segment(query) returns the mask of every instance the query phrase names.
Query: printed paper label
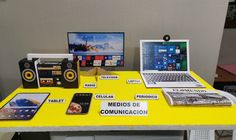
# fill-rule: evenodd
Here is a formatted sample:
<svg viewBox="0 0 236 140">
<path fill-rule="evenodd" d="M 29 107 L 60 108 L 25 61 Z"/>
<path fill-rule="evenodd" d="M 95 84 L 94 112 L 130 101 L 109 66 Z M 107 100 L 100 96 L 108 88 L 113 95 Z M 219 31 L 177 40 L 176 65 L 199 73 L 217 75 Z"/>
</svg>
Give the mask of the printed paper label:
<svg viewBox="0 0 236 140">
<path fill-rule="evenodd" d="M 64 103 L 65 101 L 65 99 L 48 99 L 47 102 L 50 103 Z"/>
<path fill-rule="evenodd" d="M 127 82 L 129 84 L 141 84 L 142 83 L 141 79 L 128 79 Z"/>
<path fill-rule="evenodd" d="M 158 95 L 156 94 L 136 94 L 135 97 L 136 100 L 157 100 L 158 99 Z"/>
<path fill-rule="evenodd" d="M 96 86 L 97 88 L 96 83 L 84 83 L 84 88 L 96 88 Z"/>
<path fill-rule="evenodd" d="M 115 80 L 119 79 L 119 76 L 117 75 L 101 75 L 100 78 L 102 80 Z"/>
<path fill-rule="evenodd" d="M 95 94 L 95 99 L 100 100 L 111 100 L 115 99 L 115 95 L 113 94 Z"/>
<path fill-rule="evenodd" d="M 100 114 L 102 116 L 148 116 L 148 103 L 146 102 L 128 101 L 105 101 L 101 103 L 101 107 Z"/>
</svg>

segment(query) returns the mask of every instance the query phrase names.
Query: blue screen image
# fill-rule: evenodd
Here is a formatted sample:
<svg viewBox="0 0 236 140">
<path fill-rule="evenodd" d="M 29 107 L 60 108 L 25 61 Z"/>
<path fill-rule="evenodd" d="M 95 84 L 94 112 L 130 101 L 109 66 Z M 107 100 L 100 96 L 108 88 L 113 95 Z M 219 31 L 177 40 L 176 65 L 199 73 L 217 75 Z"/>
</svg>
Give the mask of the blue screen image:
<svg viewBox="0 0 236 140">
<path fill-rule="evenodd" d="M 149 70 L 168 71 L 187 71 L 187 43 L 185 42 L 143 42 L 142 55 L 143 66 L 143 70 Z"/>
<path fill-rule="evenodd" d="M 124 33 L 115 33 L 117 32 L 111 33 L 107 33 L 97 32 L 99 33 L 87 32 L 83 33 L 83 32 L 73 32 L 68 34 L 69 52 L 75 55 L 123 55 L 124 43 Z"/>
<path fill-rule="evenodd" d="M 68 41 L 69 53 L 73 54 L 74 56 L 74 61 L 79 61 L 80 67 L 123 67 L 124 65 L 124 32 L 68 32 Z"/>
</svg>

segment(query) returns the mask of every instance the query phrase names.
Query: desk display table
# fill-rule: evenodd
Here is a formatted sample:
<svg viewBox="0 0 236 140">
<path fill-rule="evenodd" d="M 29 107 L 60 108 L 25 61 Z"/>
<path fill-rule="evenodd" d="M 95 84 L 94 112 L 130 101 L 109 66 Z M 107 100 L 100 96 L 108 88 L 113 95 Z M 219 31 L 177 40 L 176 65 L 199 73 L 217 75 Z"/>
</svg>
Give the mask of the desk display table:
<svg viewBox="0 0 236 140">
<path fill-rule="evenodd" d="M 0 131 L 12 131 L 16 132 L 33 131 L 89 131 L 124 130 L 181 130 L 204 129 L 236 129 L 236 106 L 224 107 L 197 107 L 185 106 L 179 107 L 173 106 L 169 106 L 164 97 L 160 88 L 146 88 L 143 82 L 140 84 L 127 84 L 127 79 L 141 79 L 139 72 L 133 71 L 116 71 L 115 73 L 120 76 L 118 80 L 102 80 L 98 77 L 97 84 L 97 88 L 84 88 L 84 83 L 96 82 L 95 77 L 90 77 L 80 76 L 80 87 L 77 89 L 51 88 L 28 89 L 18 88 L 0 103 L 1 108 L 5 104 L 18 93 L 47 92 L 51 93 L 47 99 L 65 99 L 65 103 L 50 103 L 46 101 L 32 119 L 28 121 L 1 121 L 0 126 Z M 106 100 L 96 100 L 93 95 L 89 112 L 87 115 L 66 115 L 66 111 L 74 93 L 83 93 L 102 94 L 115 94 L 115 101 L 135 101 L 135 94 L 157 94 L 159 98 L 158 100 L 147 100 L 148 104 L 148 116 L 102 116 L 99 114 L 101 103 Z M 206 86 L 206 89 L 213 89 L 210 85 L 193 72 L 190 73 Z"/>
</svg>

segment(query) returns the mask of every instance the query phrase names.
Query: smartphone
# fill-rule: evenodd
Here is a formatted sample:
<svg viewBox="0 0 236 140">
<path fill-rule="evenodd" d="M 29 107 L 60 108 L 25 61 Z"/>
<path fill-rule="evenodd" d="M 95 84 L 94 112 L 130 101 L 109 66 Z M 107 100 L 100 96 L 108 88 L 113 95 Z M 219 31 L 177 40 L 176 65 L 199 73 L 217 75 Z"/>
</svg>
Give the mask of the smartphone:
<svg viewBox="0 0 236 140">
<path fill-rule="evenodd" d="M 87 114 L 89 111 L 89 109 L 92 97 L 92 93 L 75 93 L 72 99 L 66 112 L 66 114 Z"/>
</svg>

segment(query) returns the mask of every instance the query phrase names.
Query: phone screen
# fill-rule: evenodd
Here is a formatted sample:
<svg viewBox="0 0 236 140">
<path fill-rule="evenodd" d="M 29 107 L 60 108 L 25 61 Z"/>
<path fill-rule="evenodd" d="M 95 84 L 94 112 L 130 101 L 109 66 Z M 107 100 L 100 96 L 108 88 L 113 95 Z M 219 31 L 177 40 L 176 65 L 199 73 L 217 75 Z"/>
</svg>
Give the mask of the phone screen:
<svg viewBox="0 0 236 140">
<path fill-rule="evenodd" d="M 88 113 L 91 101 L 92 95 L 92 93 L 78 93 L 74 94 L 74 95 L 70 103 L 66 113 L 69 114 L 84 114 Z"/>
</svg>

